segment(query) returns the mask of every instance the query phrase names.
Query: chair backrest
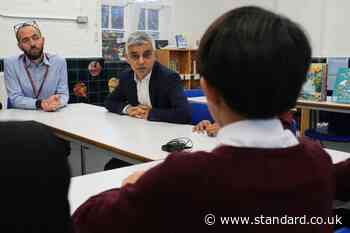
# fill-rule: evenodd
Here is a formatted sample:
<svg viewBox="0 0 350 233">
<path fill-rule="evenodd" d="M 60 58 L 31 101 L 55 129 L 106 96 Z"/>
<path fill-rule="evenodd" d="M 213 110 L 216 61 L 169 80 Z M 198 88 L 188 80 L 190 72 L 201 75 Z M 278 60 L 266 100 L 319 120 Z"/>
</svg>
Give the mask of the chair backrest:
<svg viewBox="0 0 350 233">
<path fill-rule="evenodd" d="M 190 105 L 191 105 L 192 117 L 192 124 L 195 125 L 199 123 L 200 121 L 204 120 L 208 120 L 212 122 L 213 122 L 213 119 L 208 109 L 208 106 L 206 105 L 208 104 L 191 102 Z"/>
<path fill-rule="evenodd" d="M 204 94 L 202 90 L 203 89 L 186 89 L 188 90 L 184 90 L 185 96 L 188 97 L 195 97 L 204 96 Z"/>
<path fill-rule="evenodd" d="M 294 119 L 292 119 L 290 129 L 293 133 L 295 135 L 297 135 L 297 128 L 298 130 L 297 121 Z"/>
<path fill-rule="evenodd" d="M 350 233 L 350 228 L 344 227 L 345 228 L 341 228 L 335 231 L 335 233 Z"/>
<path fill-rule="evenodd" d="M 2 105 L 3 109 L 7 108 L 8 104 L 7 92 L 6 89 L 4 77 L 4 73 L 2 72 L 0 72 L 0 101 Z"/>
<path fill-rule="evenodd" d="M 350 142 L 350 135 L 346 136 L 341 136 L 324 133 L 319 132 L 315 129 L 307 129 L 306 131 L 305 129 L 304 135 L 312 139 L 322 141 L 320 142 L 325 141 L 342 142 Z"/>
<path fill-rule="evenodd" d="M 7 98 L 7 104 L 6 108 L 8 109 L 12 108 L 12 105 L 9 98 Z"/>
</svg>

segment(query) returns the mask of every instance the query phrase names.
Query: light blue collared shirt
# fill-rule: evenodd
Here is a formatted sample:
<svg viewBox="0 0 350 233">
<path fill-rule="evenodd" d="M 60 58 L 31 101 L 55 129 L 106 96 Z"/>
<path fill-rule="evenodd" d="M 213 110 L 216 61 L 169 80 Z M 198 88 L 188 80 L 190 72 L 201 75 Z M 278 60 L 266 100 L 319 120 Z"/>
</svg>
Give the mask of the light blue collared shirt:
<svg viewBox="0 0 350 233">
<path fill-rule="evenodd" d="M 35 103 L 38 99 L 42 100 L 59 93 L 60 97 L 61 106 L 67 105 L 69 98 L 67 71 L 67 65 L 65 59 L 57 55 L 45 53 L 45 55 L 42 63 L 36 64 L 30 61 L 24 54 L 17 56 L 15 56 L 4 59 L 4 76 L 10 105 L 15 108 L 28 109 L 36 109 Z M 36 99 L 36 95 L 33 91 L 33 88 L 29 77 L 25 68 L 26 66 L 30 74 L 35 85 L 36 91 L 38 92 L 45 76 L 46 66 L 48 67 L 48 74 L 39 96 Z"/>
</svg>

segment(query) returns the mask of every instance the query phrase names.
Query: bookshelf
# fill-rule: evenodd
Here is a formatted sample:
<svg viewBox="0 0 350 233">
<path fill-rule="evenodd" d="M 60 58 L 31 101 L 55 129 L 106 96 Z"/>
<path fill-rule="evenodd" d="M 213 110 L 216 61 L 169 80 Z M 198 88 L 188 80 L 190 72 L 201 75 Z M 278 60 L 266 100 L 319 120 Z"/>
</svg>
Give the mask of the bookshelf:
<svg viewBox="0 0 350 233">
<path fill-rule="evenodd" d="M 196 49 L 187 49 L 167 48 L 165 49 L 160 49 L 156 52 L 158 60 L 160 63 L 175 71 L 179 73 L 185 89 L 199 88 L 199 76 L 196 70 Z"/>
</svg>

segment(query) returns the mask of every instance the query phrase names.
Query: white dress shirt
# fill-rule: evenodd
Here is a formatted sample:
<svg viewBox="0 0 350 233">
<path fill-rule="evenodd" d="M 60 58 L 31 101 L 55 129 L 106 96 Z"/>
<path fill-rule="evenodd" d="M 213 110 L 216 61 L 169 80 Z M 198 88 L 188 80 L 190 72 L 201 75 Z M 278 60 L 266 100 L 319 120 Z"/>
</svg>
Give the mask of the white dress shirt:
<svg viewBox="0 0 350 233">
<path fill-rule="evenodd" d="M 151 100 L 150 101 L 149 85 L 152 72 L 152 71 L 141 80 L 138 79 L 135 73 L 134 74 L 134 80 L 136 83 L 137 93 L 138 101 L 141 105 L 145 105 L 151 107 L 152 107 Z M 125 106 L 122 112 L 125 114 L 127 114 L 127 110 L 130 106 L 130 104 L 126 105 L 128 106 Z"/>
<path fill-rule="evenodd" d="M 285 148 L 294 146 L 299 144 L 299 142 L 292 132 L 288 129 L 284 129 L 280 120 L 276 118 L 271 119 L 261 120 L 246 120 L 240 121 L 227 125 L 219 130 L 217 137 L 220 143 L 237 147 L 256 148 Z"/>
<path fill-rule="evenodd" d="M 137 78 L 136 74 L 134 74 L 134 79 L 136 83 L 137 89 L 138 102 L 142 105 L 146 105 L 147 106 L 152 107 L 150 98 L 149 87 L 150 79 L 152 72 L 152 71 L 141 80 Z"/>
</svg>

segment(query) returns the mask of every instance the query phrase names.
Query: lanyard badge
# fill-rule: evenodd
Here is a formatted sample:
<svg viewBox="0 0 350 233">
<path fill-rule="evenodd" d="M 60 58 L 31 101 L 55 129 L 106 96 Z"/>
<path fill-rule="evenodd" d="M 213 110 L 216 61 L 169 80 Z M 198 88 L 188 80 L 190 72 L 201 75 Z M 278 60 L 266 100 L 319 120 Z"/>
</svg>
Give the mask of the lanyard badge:
<svg viewBox="0 0 350 233">
<path fill-rule="evenodd" d="M 30 81 L 33 91 L 33 93 L 36 99 L 39 97 L 42 90 L 44 84 L 47 78 L 48 74 L 48 67 L 46 64 L 45 67 L 46 68 L 43 78 L 43 80 L 39 88 L 39 90 L 37 90 L 37 89 L 30 73 L 28 68 L 25 63 L 24 58 L 23 60 L 23 64 L 27 74 L 28 78 Z M 48 59 L 47 55 L 45 53 L 46 58 Z"/>
</svg>

